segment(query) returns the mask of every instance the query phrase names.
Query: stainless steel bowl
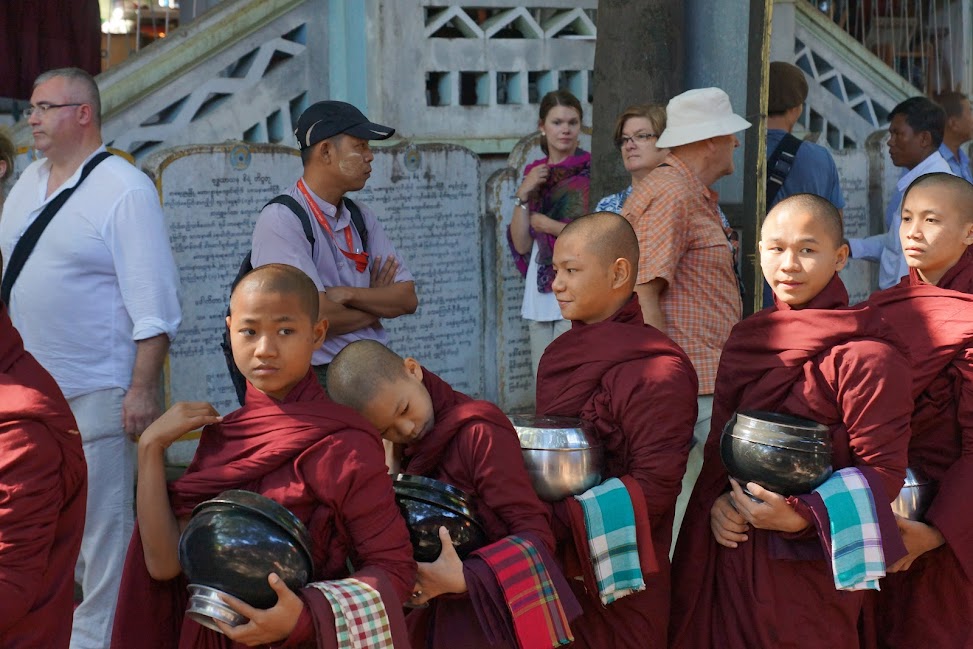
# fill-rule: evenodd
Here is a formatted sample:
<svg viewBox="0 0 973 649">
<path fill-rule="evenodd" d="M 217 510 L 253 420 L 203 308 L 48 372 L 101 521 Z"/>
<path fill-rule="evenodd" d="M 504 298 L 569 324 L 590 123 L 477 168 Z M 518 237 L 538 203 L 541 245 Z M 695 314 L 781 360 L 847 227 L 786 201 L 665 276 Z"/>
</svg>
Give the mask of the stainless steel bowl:
<svg viewBox="0 0 973 649">
<path fill-rule="evenodd" d="M 293 590 L 299 589 L 307 583 L 313 573 L 309 534 L 301 522 L 288 510 L 269 498 L 248 491 L 230 490 L 197 506 L 188 525 L 180 537 L 178 550 L 180 563 L 190 584 L 190 603 L 186 613 L 205 626 L 216 629 L 210 618 L 220 619 L 232 625 L 240 623 L 217 595 L 221 592 L 230 594 L 258 608 L 271 608 L 278 598 L 267 582 L 268 575 L 273 571 Z"/>
<path fill-rule="evenodd" d="M 915 521 L 922 521 L 938 490 L 938 484 L 930 479 L 918 469 L 908 468 L 903 486 L 898 495 L 891 505 L 894 513 L 903 518 Z"/>
<path fill-rule="evenodd" d="M 583 422 L 575 418 L 520 415 L 509 415 L 510 419 L 519 437 L 525 464 L 534 488 L 539 497 L 546 501 L 558 501 L 584 492 L 601 482 L 604 468 L 603 449 Z"/>
<path fill-rule="evenodd" d="M 829 431 L 827 427 L 812 421 L 788 415 L 758 411 L 739 412 L 726 423 L 720 441 L 721 458 L 730 476 L 743 485 L 754 482 L 771 491 L 787 496 L 809 493 L 832 475 L 832 449 Z"/>
<path fill-rule="evenodd" d="M 408 528 L 413 549 L 414 559 L 419 562 L 434 562 L 439 556 L 443 547 L 439 538 L 439 528 L 444 525 L 449 532 L 454 546 L 460 558 L 464 559 L 470 553 L 486 545 L 488 537 L 473 512 L 471 498 L 468 494 L 446 483 L 422 476 L 403 474 L 393 476 L 393 485 L 396 501 Z"/>
</svg>

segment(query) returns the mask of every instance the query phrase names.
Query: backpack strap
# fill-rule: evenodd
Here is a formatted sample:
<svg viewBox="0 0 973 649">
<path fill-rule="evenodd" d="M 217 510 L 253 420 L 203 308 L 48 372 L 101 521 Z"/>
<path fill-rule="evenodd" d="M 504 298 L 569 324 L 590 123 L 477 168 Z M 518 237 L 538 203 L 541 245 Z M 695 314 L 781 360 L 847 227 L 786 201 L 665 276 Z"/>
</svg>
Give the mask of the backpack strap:
<svg viewBox="0 0 973 649">
<path fill-rule="evenodd" d="M 351 219 L 362 243 L 362 250 L 368 252 L 368 232 L 364 222 L 363 216 L 360 209 L 354 201 L 346 197 L 342 199 L 345 206 L 350 213 Z"/>
<path fill-rule="evenodd" d="M 297 216 L 300 221 L 307 240 L 310 244 L 313 252 L 315 240 L 309 216 L 306 210 L 302 207 L 298 201 L 288 194 L 281 194 L 270 200 L 264 207 L 274 204 L 279 204 L 285 206 Z"/>
<path fill-rule="evenodd" d="M 771 155 L 767 162 L 766 209 L 769 209 L 772 203 L 793 167 L 797 152 L 803 142 L 790 133 L 786 133 Z"/>
</svg>

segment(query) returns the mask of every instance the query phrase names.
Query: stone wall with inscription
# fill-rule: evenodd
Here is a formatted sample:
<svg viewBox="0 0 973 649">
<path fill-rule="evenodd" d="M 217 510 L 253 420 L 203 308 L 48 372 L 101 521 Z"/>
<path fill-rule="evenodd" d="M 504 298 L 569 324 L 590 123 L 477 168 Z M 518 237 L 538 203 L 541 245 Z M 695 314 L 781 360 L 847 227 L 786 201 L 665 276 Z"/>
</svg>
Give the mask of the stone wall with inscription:
<svg viewBox="0 0 973 649">
<path fill-rule="evenodd" d="M 484 336 L 484 320 L 486 308 L 483 263 L 483 211 L 480 195 L 479 160 L 472 151 L 455 145 L 423 144 L 376 149 L 369 182 L 364 189 L 349 196 L 364 203 L 377 215 L 389 237 L 415 278 L 419 305 L 417 313 L 385 321 L 390 337 L 390 347 L 402 355 L 413 356 L 460 391 L 479 396 L 484 395 L 485 377 Z"/>
<path fill-rule="evenodd" d="M 863 149 L 848 149 L 840 151 L 831 151 L 837 167 L 845 204 L 843 212 L 845 237 L 850 238 L 868 237 L 872 232 L 871 219 L 869 207 L 869 181 L 868 154 Z M 867 298 L 869 294 L 877 288 L 877 266 L 869 261 L 851 259 L 840 274 L 849 294 L 849 302 L 854 304 Z"/>
</svg>

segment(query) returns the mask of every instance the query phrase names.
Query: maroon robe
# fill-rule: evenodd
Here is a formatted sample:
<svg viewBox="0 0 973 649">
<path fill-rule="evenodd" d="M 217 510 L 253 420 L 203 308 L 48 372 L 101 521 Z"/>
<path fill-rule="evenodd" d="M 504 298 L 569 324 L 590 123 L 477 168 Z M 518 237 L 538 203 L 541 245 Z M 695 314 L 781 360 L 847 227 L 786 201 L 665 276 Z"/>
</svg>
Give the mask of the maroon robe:
<svg viewBox="0 0 973 649">
<path fill-rule="evenodd" d="M 810 419 L 828 426 L 833 443 L 833 469 L 855 466 L 872 468 L 889 501 L 896 495 L 904 479 L 911 407 L 909 364 L 887 324 L 870 308 L 840 309 L 847 304 L 847 292 L 836 274 L 828 286 L 801 311 L 780 303 L 736 324 L 723 350 L 716 383 L 711 432 L 704 448 L 704 464 L 689 503 L 674 556 L 670 646 L 682 649 L 794 649 L 812 646 L 839 649 L 859 649 L 858 622 L 864 592 L 837 591 L 830 563 L 814 525 L 798 534 L 749 529 L 748 540 L 732 550 L 716 543 L 710 527 L 710 511 L 717 497 L 729 490 L 728 477 L 718 452 L 721 430 L 735 411 L 752 409 L 779 412 Z M 788 499 L 811 524 L 813 517 L 808 507 L 797 499 Z"/>
<path fill-rule="evenodd" d="M 311 372 L 280 402 L 248 385 L 246 406 L 225 417 L 222 423 L 205 427 L 195 457 L 184 476 L 170 485 L 170 501 L 176 518 L 188 517 L 195 505 L 228 489 L 244 489 L 260 493 L 286 506 L 310 531 L 316 581 L 349 577 L 346 560 L 360 570 L 353 575 L 380 589 L 399 646 L 407 647 L 400 607 L 415 585 L 415 567 L 407 530 L 396 505 L 384 460 L 384 448 L 376 431 L 354 411 L 330 402 Z M 118 603 L 112 645 L 114 649 L 142 647 L 176 648 L 234 648 L 243 647 L 183 616 L 188 598 L 184 576 L 163 582 L 153 580 L 147 573 L 138 528 L 129 547 Z M 308 606 L 287 644 L 294 645 L 306 641 L 319 648 L 336 647 L 331 608 L 315 589 L 307 588 L 300 593 Z M 317 638 L 312 640 L 312 615 Z"/>
<path fill-rule="evenodd" d="M 915 270 L 896 287 L 874 294 L 870 301 L 880 307 L 887 320 L 902 331 L 916 367 L 914 386 L 915 404 L 909 448 L 909 464 L 940 484 L 940 489 L 925 519 L 944 534 L 946 544 L 919 557 L 907 571 L 890 574 L 882 582 L 882 590 L 875 594 L 876 630 L 879 646 L 891 648 L 928 646 L 940 649 L 965 649 L 973 647 L 973 520 L 967 499 L 973 494 L 973 294 L 973 251 L 968 250 L 935 287 L 924 283 Z"/>
<path fill-rule="evenodd" d="M 69 643 L 73 614 L 74 568 L 80 549 L 84 522 L 87 488 L 86 466 L 76 422 L 57 384 L 32 356 L 24 350 L 21 338 L 9 319 L 5 305 L 0 301 L 0 645 L 6 649 L 24 649 L 38 647 L 65 648 Z"/>
<path fill-rule="evenodd" d="M 523 463 L 519 439 L 509 419 L 492 403 L 473 399 L 455 390 L 428 369 L 423 368 L 423 382 L 432 399 L 435 425 L 419 442 L 406 448 L 401 472 L 429 477 L 452 485 L 471 495 L 476 516 L 481 521 L 491 543 L 510 535 L 531 534 L 553 552 L 554 540 L 548 511 L 535 494 Z M 428 608 L 412 610 L 407 617 L 412 643 L 415 648 L 446 649 L 487 649 L 496 645 L 489 645 L 468 595 L 442 596 L 432 601 Z"/>
<path fill-rule="evenodd" d="M 585 613 L 571 625 L 576 641 L 570 647 L 619 648 L 665 647 L 670 598 L 670 568 L 668 558 L 676 500 L 687 463 L 696 415 L 698 382 L 691 362 L 678 346 L 658 330 L 644 324 L 638 298 L 634 295 L 606 321 L 593 324 L 573 323 L 572 329 L 554 340 L 545 351 L 538 370 L 536 414 L 579 417 L 591 423 L 606 452 L 606 467 L 603 478 L 630 476 L 642 488 L 659 572 L 643 575 L 647 589 L 619 599 L 605 608 L 596 593 L 587 593 L 579 580 L 571 582 Z M 574 547 L 566 501 L 554 504 L 555 530 L 564 557 L 580 551 Z M 587 548 L 581 550 L 579 555 L 587 557 Z"/>
</svg>

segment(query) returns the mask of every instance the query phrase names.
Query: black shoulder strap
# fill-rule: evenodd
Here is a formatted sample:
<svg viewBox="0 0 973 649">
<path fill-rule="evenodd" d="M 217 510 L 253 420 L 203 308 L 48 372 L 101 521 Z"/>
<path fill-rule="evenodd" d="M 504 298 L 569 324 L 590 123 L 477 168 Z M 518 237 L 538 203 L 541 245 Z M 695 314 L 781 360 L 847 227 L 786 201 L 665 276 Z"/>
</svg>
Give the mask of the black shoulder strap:
<svg viewBox="0 0 973 649">
<path fill-rule="evenodd" d="M 362 250 L 368 252 L 368 232 L 360 209 L 354 201 L 346 197 L 342 199 L 351 216 L 351 220 L 355 228 L 358 233 L 362 243 Z"/>
<path fill-rule="evenodd" d="M 96 166 L 113 154 L 103 151 L 92 158 L 85 164 L 78 181 L 74 186 L 64 190 L 48 203 L 37 218 L 30 225 L 16 244 L 0 285 L 0 298 L 5 303 L 9 304 L 10 293 L 14 284 L 37 244 L 42 234 L 60 209 Z"/>
<path fill-rule="evenodd" d="M 792 169 L 796 154 L 803 141 L 790 134 L 786 133 L 771 155 L 767 162 L 766 207 L 769 211 L 770 206 Z"/>
<path fill-rule="evenodd" d="M 301 223 L 305 235 L 312 248 L 312 253 L 315 243 L 315 239 L 309 216 L 305 210 L 296 199 L 289 195 L 285 194 L 281 194 L 270 200 L 264 207 L 265 208 L 272 204 L 279 204 L 288 208 L 297 216 Z"/>
</svg>

